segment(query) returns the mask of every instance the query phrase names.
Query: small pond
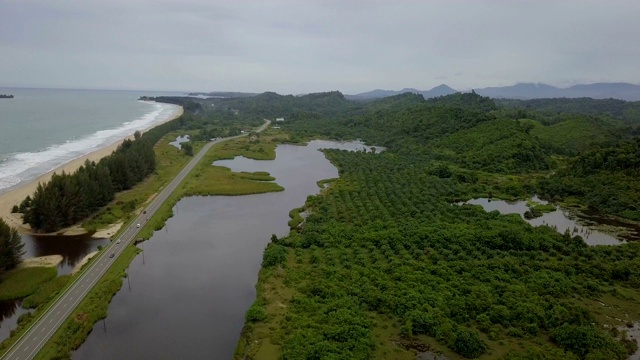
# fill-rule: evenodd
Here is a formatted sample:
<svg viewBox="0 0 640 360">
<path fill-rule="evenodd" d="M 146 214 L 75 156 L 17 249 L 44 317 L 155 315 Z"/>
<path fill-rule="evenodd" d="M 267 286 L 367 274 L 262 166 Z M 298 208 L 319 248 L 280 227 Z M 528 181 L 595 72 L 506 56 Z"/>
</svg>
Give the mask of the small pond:
<svg viewBox="0 0 640 360">
<path fill-rule="evenodd" d="M 144 251 L 131 262 L 124 285 L 110 303 L 106 320 L 95 325 L 87 340 L 73 355 L 73 359 L 228 359 L 232 357 L 244 323 L 244 315 L 256 296 L 255 289 L 263 251 L 273 233 L 280 237 L 288 234 L 289 210 L 304 205 L 307 195 L 319 193 L 318 180 L 338 177 L 338 171 L 318 149 L 333 148 L 349 150 L 365 150 L 364 144 L 358 142 L 311 141 L 307 146 L 279 145 L 276 150 L 276 159 L 272 161 L 260 161 L 239 157 L 232 160 L 217 161 L 215 165 L 227 166 L 234 171 L 268 171 L 285 190 L 281 192 L 241 196 L 190 197 L 179 200 L 174 209 L 174 215 L 150 240 L 139 245 Z"/>
<path fill-rule="evenodd" d="M 189 135 L 185 135 L 181 136 L 178 136 L 175 141 L 168 143 L 178 148 L 179 149 L 181 149 L 181 144 L 190 141 Z"/>
<path fill-rule="evenodd" d="M 57 270 L 59 275 L 69 274 L 73 269 L 86 255 L 97 250 L 100 245 L 104 246 L 109 243 L 109 239 L 95 239 L 88 235 L 70 236 L 40 236 L 21 234 L 25 253 L 22 258 L 28 258 L 52 255 L 59 255 L 63 256 L 63 260 L 58 266 Z M 21 299 L 0 301 L 0 342 L 9 337 L 11 329 L 15 329 L 19 316 L 32 310 L 25 309 L 20 306 Z"/>
<path fill-rule="evenodd" d="M 577 235 L 581 236 L 588 245 L 618 245 L 626 242 L 627 239 L 633 239 L 639 235 L 637 227 L 621 222 L 617 222 L 617 226 L 624 226 L 626 231 L 624 236 L 615 236 L 593 228 L 599 225 L 611 225 L 611 220 L 600 218 L 596 216 L 580 216 L 573 214 L 568 210 L 557 207 L 555 211 L 546 213 L 539 217 L 531 219 L 525 219 L 524 213 L 530 209 L 526 201 L 522 200 L 513 202 L 501 200 L 483 198 L 468 200 L 466 204 L 478 205 L 482 206 L 485 211 L 492 211 L 496 210 L 504 214 L 518 214 L 529 223 L 534 226 L 546 225 L 556 229 L 560 233 L 564 233 L 568 229 L 572 236 Z M 540 204 L 546 204 L 548 203 L 535 197 L 531 199 Z"/>
</svg>

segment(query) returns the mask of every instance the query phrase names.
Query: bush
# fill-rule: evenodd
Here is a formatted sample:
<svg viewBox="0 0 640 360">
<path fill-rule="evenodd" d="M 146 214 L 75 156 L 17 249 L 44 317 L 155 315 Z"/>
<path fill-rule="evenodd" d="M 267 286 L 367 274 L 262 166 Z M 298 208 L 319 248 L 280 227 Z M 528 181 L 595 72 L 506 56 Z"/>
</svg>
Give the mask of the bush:
<svg viewBox="0 0 640 360">
<path fill-rule="evenodd" d="M 476 332 L 468 328 L 460 327 L 457 331 L 455 335 L 455 339 L 451 347 L 454 351 L 467 358 L 476 358 L 485 353 L 486 351 L 486 346 L 479 336 Z"/>
<path fill-rule="evenodd" d="M 287 254 L 287 248 L 281 245 L 270 243 L 265 250 L 263 256 L 262 267 L 273 267 L 278 265 L 282 265 L 285 263 Z"/>
<path fill-rule="evenodd" d="M 248 310 L 246 313 L 245 318 L 247 322 L 256 322 L 263 321 L 267 317 L 265 309 L 263 307 L 256 304 L 253 304 Z"/>
</svg>

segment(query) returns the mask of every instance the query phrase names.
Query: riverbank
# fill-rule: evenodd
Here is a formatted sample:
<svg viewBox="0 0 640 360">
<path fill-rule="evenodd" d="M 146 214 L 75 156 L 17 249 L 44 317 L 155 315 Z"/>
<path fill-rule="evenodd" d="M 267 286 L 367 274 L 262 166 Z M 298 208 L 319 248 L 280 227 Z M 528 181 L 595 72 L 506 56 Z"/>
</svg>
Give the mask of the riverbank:
<svg viewBox="0 0 640 360">
<path fill-rule="evenodd" d="M 22 223 L 21 215 L 10 212 L 14 205 L 19 205 L 22 200 L 35 192 L 39 183 L 45 183 L 49 181 L 54 173 L 73 173 L 84 164 L 87 160 L 96 162 L 112 153 L 125 139 L 133 139 L 133 133 L 107 146 L 75 159 L 49 172 L 18 188 L 12 189 L 0 195 L 0 218 L 3 218 L 10 226 L 15 228 L 22 233 L 31 233 L 31 228 L 26 224 Z M 182 115 L 184 110 L 180 107 L 166 119 L 163 123 L 173 120 Z M 73 227 L 56 232 L 57 235 L 64 234 L 68 231 L 74 235 L 78 234 L 77 228 Z M 147 128 L 143 132 L 161 124 L 159 123 Z"/>
<path fill-rule="evenodd" d="M 18 268 L 39 267 L 57 267 L 64 259 L 62 255 L 48 255 L 46 256 L 36 257 L 23 260 L 18 266 Z"/>
</svg>

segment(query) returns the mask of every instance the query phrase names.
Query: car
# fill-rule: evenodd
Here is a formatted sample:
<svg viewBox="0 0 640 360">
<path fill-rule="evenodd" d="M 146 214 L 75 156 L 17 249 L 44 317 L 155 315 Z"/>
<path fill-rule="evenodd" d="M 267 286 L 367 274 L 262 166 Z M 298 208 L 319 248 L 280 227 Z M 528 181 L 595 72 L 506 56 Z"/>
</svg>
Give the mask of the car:
<svg viewBox="0 0 640 360">
<path fill-rule="evenodd" d="M 120 238 L 119 240 L 116 241 L 116 244 L 120 244 L 121 242 Z"/>
<path fill-rule="evenodd" d="M 144 209 L 143 214 L 146 214 L 146 210 L 145 211 Z"/>
<path fill-rule="evenodd" d="M 140 224 L 138 222 L 137 227 L 138 228 L 140 228 Z"/>
<path fill-rule="evenodd" d="M 112 252 L 109 257 L 112 258 L 115 256 L 114 252 L 113 254 Z"/>
</svg>

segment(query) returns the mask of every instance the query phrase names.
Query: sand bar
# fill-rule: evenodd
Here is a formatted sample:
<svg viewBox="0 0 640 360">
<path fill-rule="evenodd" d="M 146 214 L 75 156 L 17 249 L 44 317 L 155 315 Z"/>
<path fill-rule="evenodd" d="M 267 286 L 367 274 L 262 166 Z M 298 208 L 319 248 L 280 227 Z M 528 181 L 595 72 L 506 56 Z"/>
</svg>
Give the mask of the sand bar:
<svg viewBox="0 0 640 360">
<path fill-rule="evenodd" d="M 109 155 L 126 139 L 133 139 L 133 133 L 105 147 L 73 160 L 35 179 L 31 182 L 10 190 L 4 193 L 0 194 L 0 217 L 10 226 L 14 227 L 19 231 L 23 233 L 30 233 L 31 230 L 28 224 L 22 224 L 21 214 L 12 214 L 11 210 L 14 205 L 18 205 L 27 196 L 34 193 L 39 183 L 45 183 L 50 180 L 54 173 L 73 173 L 88 160 L 97 162 L 104 157 Z M 179 106 L 163 123 L 174 119 L 183 114 L 183 108 Z M 158 123 L 143 131 L 146 131 L 160 124 Z M 61 230 L 58 233 L 65 231 Z"/>
<path fill-rule="evenodd" d="M 86 255 L 80 262 L 76 264 L 70 274 L 72 275 L 76 273 L 82 269 L 82 268 L 91 258 L 100 253 L 100 251 L 95 251 Z"/>
<path fill-rule="evenodd" d="M 64 259 L 62 255 L 49 255 L 45 256 L 37 257 L 25 259 L 19 264 L 18 268 L 31 267 L 57 267 Z"/>
</svg>

